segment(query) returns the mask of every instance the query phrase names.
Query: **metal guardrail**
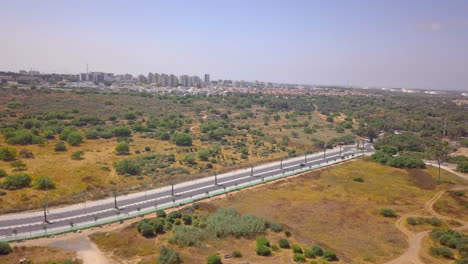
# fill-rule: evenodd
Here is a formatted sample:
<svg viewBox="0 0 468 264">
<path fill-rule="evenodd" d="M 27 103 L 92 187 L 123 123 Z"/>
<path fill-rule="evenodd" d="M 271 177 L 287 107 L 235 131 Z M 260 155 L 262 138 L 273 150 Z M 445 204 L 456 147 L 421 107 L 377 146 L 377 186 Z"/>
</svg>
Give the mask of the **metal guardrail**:
<svg viewBox="0 0 468 264">
<path fill-rule="evenodd" d="M 362 153 L 358 153 L 354 154 L 349 154 L 343 158 L 338 158 L 331 162 L 308 167 L 304 167 L 296 170 L 293 170 L 272 176 L 264 177 L 259 177 L 256 179 L 246 183 L 229 187 L 225 187 L 224 189 L 214 191 L 179 201 L 175 200 L 170 204 L 144 208 L 132 213 L 122 214 L 116 214 L 115 218 L 98 221 L 97 218 L 94 222 L 80 225 L 75 224 L 69 228 L 64 228 L 60 230 L 47 231 L 46 227 L 43 232 L 34 234 L 31 231 L 29 235 L 15 235 L 17 234 L 6 235 L 0 241 L 7 242 L 18 241 L 52 236 L 81 230 L 122 221 L 152 213 L 154 213 L 158 210 L 162 210 L 177 207 L 185 204 L 189 204 L 197 201 L 232 192 L 257 185 L 292 176 L 301 173 L 329 166 L 353 159 L 365 155 Z"/>
</svg>

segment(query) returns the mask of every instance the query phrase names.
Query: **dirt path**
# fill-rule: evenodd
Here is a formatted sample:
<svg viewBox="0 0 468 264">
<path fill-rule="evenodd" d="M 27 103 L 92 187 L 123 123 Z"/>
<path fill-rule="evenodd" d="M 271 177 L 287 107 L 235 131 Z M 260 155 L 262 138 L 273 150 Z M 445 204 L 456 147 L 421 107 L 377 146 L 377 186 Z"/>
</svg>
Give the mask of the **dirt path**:
<svg viewBox="0 0 468 264">
<path fill-rule="evenodd" d="M 83 260 L 83 264 L 108 264 L 110 263 L 104 255 L 97 247 L 93 242 L 91 242 L 87 236 L 78 236 L 70 239 L 58 240 L 50 243 L 49 246 L 54 247 L 61 248 L 72 251 L 76 252 L 79 258 Z"/>
<path fill-rule="evenodd" d="M 447 190 L 443 190 L 438 192 L 429 200 L 425 203 L 424 208 L 418 211 L 401 216 L 395 223 L 396 228 L 400 230 L 407 238 L 409 246 L 406 252 L 402 255 L 397 258 L 390 261 L 385 264 L 423 264 L 425 263 L 421 260 L 421 256 L 429 260 L 433 263 L 440 264 L 445 264 L 434 257 L 430 256 L 427 252 L 421 250 L 422 244 L 423 239 L 429 234 L 429 231 L 423 231 L 415 234 L 413 233 L 405 227 L 405 222 L 408 217 L 419 217 L 423 215 L 419 214 L 424 211 L 428 212 L 434 217 L 445 220 L 454 220 L 461 223 L 461 226 L 453 229 L 459 231 L 464 230 L 468 228 L 468 222 L 457 219 L 453 219 L 449 217 L 441 215 L 434 210 L 433 206 L 435 203 Z M 465 185 L 464 187 L 456 187 L 448 190 L 456 190 L 468 189 Z"/>
</svg>

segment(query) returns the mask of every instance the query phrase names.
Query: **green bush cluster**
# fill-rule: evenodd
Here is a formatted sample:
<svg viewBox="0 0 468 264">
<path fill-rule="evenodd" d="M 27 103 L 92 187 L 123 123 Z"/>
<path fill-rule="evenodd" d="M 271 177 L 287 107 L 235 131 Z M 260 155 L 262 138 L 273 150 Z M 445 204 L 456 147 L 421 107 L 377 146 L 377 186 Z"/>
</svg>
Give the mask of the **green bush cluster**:
<svg viewBox="0 0 468 264">
<path fill-rule="evenodd" d="M 221 257 L 219 253 L 216 253 L 209 255 L 207 258 L 206 264 L 222 264 Z"/>
<path fill-rule="evenodd" d="M 12 248 L 10 246 L 7 242 L 0 242 L 0 255 L 6 255 L 12 252 Z"/>
<path fill-rule="evenodd" d="M 178 253 L 174 250 L 164 246 L 162 246 L 160 250 L 160 254 L 158 258 L 157 257 L 158 264 L 178 264 L 182 263 L 182 261 Z"/>
<path fill-rule="evenodd" d="M 42 176 L 38 178 L 34 181 L 34 187 L 40 190 L 53 189 L 55 188 L 55 183 L 47 176 Z"/>
<path fill-rule="evenodd" d="M 256 247 L 255 251 L 257 254 L 258 255 L 263 256 L 267 256 L 271 255 L 270 243 L 265 237 L 261 236 L 256 239 Z"/>
<path fill-rule="evenodd" d="M 165 222 L 162 218 L 159 218 L 154 220 L 150 219 L 143 219 L 138 222 L 137 221 L 136 227 L 139 233 L 143 235 L 145 237 L 151 237 L 157 234 L 161 234 L 164 230 L 164 226 Z"/>
<path fill-rule="evenodd" d="M 5 161 L 11 161 L 15 159 L 17 154 L 17 152 L 15 148 L 7 147 L 8 146 L 3 146 L 1 147 L 0 148 L 0 160 Z"/>
<path fill-rule="evenodd" d="M 442 221 L 440 219 L 436 218 L 432 218 L 416 217 L 408 217 L 406 220 L 409 225 L 413 225 L 428 224 L 433 226 L 438 227 L 442 225 Z"/>
<path fill-rule="evenodd" d="M 434 228 L 430 233 L 430 237 L 435 241 L 449 248 L 458 250 L 461 257 L 464 258 L 468 258 L 468 235 L 463 234 L 451 229 L 444 229 Z"/>
<path fill-rule="evenodd" d="M 290 245 L 288 240 L 283 238 L 284 239 L 280 239 L 278 243 L 280 248 L 286 249 L 290 248 Z"/>
<path fill-rule="evenodd" d="M 406 155 L 401 155 L 394 157 L 387 154 L 382 151 L 377 151 L 377 152 L 371 155 L 371 160 L 378 162 L 384 165 L 387 165 L 398 168 L 425 168 L 425 165 L 423 160 L 414 156 Z"/>
<path fill-rule="evenodd" d="M 15 190 L 23 188 L 29 187 L 31 183 L 31 177 L 29 174 L 23 173 L 17 173 L 15 174 L 9 175 L 6 177 L 1 185 L 2 188 L 9 190 Z"/>
<path fill-rule="evenodd" d="M 396 212 L 393 209 L 383 208 L 379 210 L 379 212 L 382 216 L 387 217 L 397 217 L 397 216 Z"/>
<path fill-rule="evenodd" d="M 437 256 L 441 256 L 445 258 L 452 259 L 454 258 L 454 255 L 452 251 L 446 247 L 431 247 L 430 249 L 430 253 Z"/>
</svg>

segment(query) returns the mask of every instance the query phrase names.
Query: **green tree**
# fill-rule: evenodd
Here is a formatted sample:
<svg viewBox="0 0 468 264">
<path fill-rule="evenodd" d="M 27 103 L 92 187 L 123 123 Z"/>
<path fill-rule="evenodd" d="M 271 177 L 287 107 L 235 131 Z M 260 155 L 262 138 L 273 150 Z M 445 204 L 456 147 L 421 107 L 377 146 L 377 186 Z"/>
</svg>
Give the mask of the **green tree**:
<svg viewBox="0 0 468 264">
<path fill-rule="evenodd" d="M 81 144 L 83 139 L 83 137 L 80 132 L 76 131 L 75 131 L 68 133 L 66 140 L 71 146 L 77 146 Z"/>
<path fill-rule="evenodd" d="M 17 152 L 15 148 L 8 147 L 6 146 L 2 146 L 4 147 L 0 147 L 0 160 L 5 161 L 11 161 L 15 159 L 17 154 Z"/>
<path fill-rule="evenodd" d="M 54 189 L 55 187 L 55 183 L 47 176 L 41 176 L 35 180 L 33 185 L 38 189 L 43 190 L 50 189 Z"/>
<path fill-rule="evenodd" d="M 183 133 L 176 133 L 173 137 L 172 139 L 174 143 L 178 146 L 191 146 L 192 144 L 192 138 L 189 134 Z"/>
<path fill-rule="evenodd" d="M 124 174 L 137 175 L 139 174 L 141 170 L 140 166 L 135 160 L 131 159 L 123 159 L 122 161 L 114 163 L 114 167 L 119 174 Z"/>
<path fill-rule="evenodd" d="M 6 255 L 12 252 L 12 248 L 10 246 L 7 242 L 1 242 L 0 240 L 0 255 Z"/>
<path fill-rule="evenodd" d="M 456 170 L 464 173 L 468 173 L 468 161 L 461 161 L 457 166 Z"/>
<path fill-rule="evenodd" d="M 206 149 L 205 149 L 198 151 L 198 158 L 203 161 L 209 161 L 207 160 L 211 157 L 211 153 L 210 150 Z"/>
<path fill-rule="evenodd" d="M 426 149 L 426 155 L 432 159 L 436 160 L 436 161 L 438 165 L 438 180 L 440 183 L 441 173 L 441 164 L 443 157 L 447 156 L 449 149 L 448 145 L 440 142 L 437 143 L 431 146 Z"/>
<path fill-rule="evenodd" d="M 118 155 L 123 155 L 128 154 L 130 149 L 128 144 L 126 142 L 122 142 L 120 143 L 116 146 L 115 151 L 117 154 Z"/>
<path fill-rule="evenodd" d="M 11 190 L 15 190 L 27 187 L 29 187 L 31 183 L 31 178 L 29 174 L 23 173 L 18 173 L 7 176 L 1 186 L 5 189 Z"/>
</svg>

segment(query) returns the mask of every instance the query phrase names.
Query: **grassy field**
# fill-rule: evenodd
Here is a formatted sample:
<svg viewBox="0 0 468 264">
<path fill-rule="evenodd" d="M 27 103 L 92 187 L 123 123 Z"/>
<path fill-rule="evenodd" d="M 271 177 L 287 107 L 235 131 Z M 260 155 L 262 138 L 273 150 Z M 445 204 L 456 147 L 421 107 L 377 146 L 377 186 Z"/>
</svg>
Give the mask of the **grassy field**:
<svg viewBox="0 0 468 264">
<path fill-rule="evenodd" d="M 44 175 L 48 176 L 55 182 L 56 188 L 49 192 L 50 204 L 63 204 L 104 197 L 116 190 L 120 192 L 129 192 L 147 187 L 155 187 L 167 185 L 172 180 L 178 182 L 213 174 L 215 170 L 221 172 L 289 156 L 295 151 L 299 156 L 306 151 L 315 150 L 312 139 L 327 141 L 332 138 L 350 134 L 351 130 L 347 129 L 342 133 L 335 132 L 334 127 L 345 118 L 344 114 L 336 118 L 335 123 L 326 122 L 326 117 L 316 112 L 297 114 L 292 111 L 269 113 L 266 108 L 257 106 L 251 108 L 252 115 L 248 119 L 236 118 L 246 112 L 221 103 L 208 102 L 206 98 L 197 99 L 190 103 L 182 103 L 179 97 L 146 97 L 122 94 L 78 94 L 68 91 L 55 91 L 48 93 L 37 91 L 8 91 L 2 90 L 0 98 L 0 127 L 8 127 L 17 122 L 22 127 L 21 118 L 31 114 L 50 112 L 65 112 L 73 116 L 75 120 L 82 116 L 95 116 L 105 120 L 116 115 L 117 121 L 106 121 L 103 127 L 118 126 L 132 127 L 132 124 L 144 124 L 150 117 L 166 118 L 175 113 L 182 113 L 186 122 L 176 131 L 189 130 L 193 138 L 193 145 L 189 147 L 176 146 L 173 142 L 152 137 L 150 132 L 132 132 L 129 155 L 117 156 L 114 150 L 118 142 L 117 138 L 86 139 L 78 146 L 67 145 L 67 152 L 55 152 L 54 147 L 59 140 L 57 135 L 52 139 L 47 139 L 43 145 L 9 145 L 4 138 L 0 138 L 0 146 L 9 146 L 15 148 L 18 152 L 23 149 L 29 150 L 34 154 L 34 158 L 17 158 L 27 165 L 26 173 L 30 174 L 33 180 Z M 126 177 L 117 174 L 113 167 L 114 162 L 127 158 L 133 158 L 150 154 L 165 155 L 173 154 L 177 160 L 171 167 L 170 174 L 161 169 L 151 176 L 144 173 L 138 176 Z M 44 203 L 45 192 L 31 188 L 10 191 L 4 189 L 4 195 L 0 197 L 2 204 L 0 212 L 7 212 L 38 208 Z M 229 113 L 231 127 L 250 125 L 249 131 L 261 129 L 265 135 L 258 136 L 241 129 L 234 135 L 224 137 L 225 141 L 200 141 L 203 134 L 199 131 L 202 123 L 214 120 L 220 120 L 220 113 Z M 197 152 L 219 144 L 221 151 L 216 158 L 216 162 L 198 160 Z M 317 132 L 311 134 L 304 133 L 303 127 L 287 128 L 286 127 L 308 122 Z M 15 172 L 10 166 L 10 162 L 0 161 L 0 168 L 11 174 Z M 188 165 L 180 161 L 192 153 L 196 159 L 196 164 Z M 134 120 L 125 120 L 124 115 L 128 112 L 138 112 L 142 113 Z M 83 160 L 71 160 L 71 154 L 77 151 L 84 151 Z M 79 128 L 82 133 L 93 128 L 90 124 Z M 20 106 L 12 109 L 8 107 L 10 102 L 19 102 Z M 248 156 L 242 157 L 242 148 L 248 149 Z M 73 120 L 58 120 L 65 125 Z M 278 121 L 273 119 L 272 115 L 279 115 Z M 265 122 L 264 117 L 269 117 L 269 122 Z M 145 147 L 150 147 L 151 151 L 145 151 Z M 285 135 L 289 141 L 284 143 Z"/>
<path fill-rule="evenodd" d="M 401 254 L 407 246 L 404 236 L 394 226 L 395 218 L 385 218 L 377 212 L 382 208 L 391 208 L 400 215 L 420 209 L 428 199 L 439 190 L 459 181 L 449 173 L 443 172 L 442 179 L 444 183 L 436 185 L 435 181 L 437 173 L 436 169 L 412 170 L 397 169 L 361 160 L 314 172 L 241 191 L 211 200 L 202 204 L 202 214 L 210 213 L 220 208 L 234 208 L 243 214 L 250 213 L 283 225 L 284 229 L 292 233 L 289 242 L 298 244 L 307 249 L 314 244 L 320 244 L 323 248 L 335 251 L 340 259 L 340 263 L 383 263 Z M 292 251 L 283 249 L 269 257 L 257 256 L 254 251 L 255 239 L 227 239 L 212 241 L 200 247 L 180 247 L 168 244 L 167 240 L 172 234 L 159 235 L 155 238 L 145 239 L 131 226 L 114 232 L 93 234 L 91 238 L 104 251 L 112 255 L 117 261 L 124 259 L 130 263 L 154 263 L 161 245 L 167 245 L 180 253 L 185 263 L 201 263 L 211 253 L 218 252 L 224 255 L 229 254 L 234 250 L 240 250 L 244 256 L 241 260 L 225 259 L 222 263 L 291 263 Z M 284 233 L 275 233 L 268 231 L 265 235 L 271 242 L 276 244 L 280 238 L 285 237 Z M 358 176 L 365 180 L 361 183 L 352 180 Z"/>
<path fill-rule="evenodd" d="M 68 260 L 75 260 L 76 258 L 75 253 L 68 251 L 56 248 L 46 247 L 24 247 L 21 246 L 13 248 L 13 252 L 7 255 L 0 256 L 0 264 L 6 264 L 19 263 L 19 260 L 24 259 L 32 260 L 36 264 L 44 264 L 57 263 L 62 262 Z M 78 261 L 74 262 L 74 264 L 81 263 Z"/>
</svg>

